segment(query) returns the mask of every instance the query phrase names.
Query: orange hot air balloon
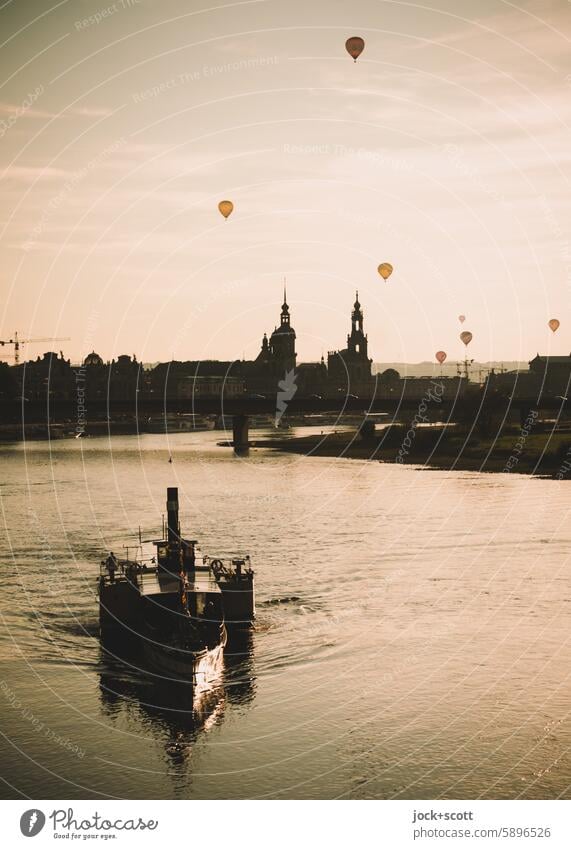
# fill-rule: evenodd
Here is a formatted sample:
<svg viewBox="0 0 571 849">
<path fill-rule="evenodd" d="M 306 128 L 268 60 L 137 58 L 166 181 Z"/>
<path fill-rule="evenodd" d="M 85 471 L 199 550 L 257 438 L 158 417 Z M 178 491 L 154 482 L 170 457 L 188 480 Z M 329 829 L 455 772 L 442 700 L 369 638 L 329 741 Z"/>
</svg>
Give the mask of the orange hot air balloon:
<svg viewBox="0 0 571 849">
<path fill-rule="evenodd" d="M 458 318 L 460 322 L 460 323 L 464 323 L 465 319 L 466 321 L 466 316 L 464 315 L 459 315 Z"/>
<path fill-rule="evenodd" d="M 460 334 L 460 338 L 463 343 L 464 343 L 466 347 L 471 341 L 473 337 L 472 333 L 468 331 L 465 331 Z"/>
<path fill-rule="evenodd" d="M 232 202 L 228 200 L 222 200 L 218 205 L 218 209 L 226 220 L 232 212 L 234 207 Z"/>
<path fill-rule="evenodd" d="M 385 280 L 389 278 L 393 271 L 393 267 L 390 263 L 384 262 L 378 266 L 378 272 L 381 277 Z"/>
<path fill-rule="evenodd" d="M 447 357 L 447 356 L 446 352 L 442 351 L 438 351 L 435 356 L 437 361 L 441 365 L 443 364 Z"/>
<path fill-rule="evenodd" d="M 560 325 L 560 321 L 556 319 L 551 319 L 548 323 L 548 325 L 552 331 L 552 332 L 556 332 Z"/>
<path fill-rule="evenodd" d="M 354 59 L 355 63 L 357 59 L 363 51 L 365 46 L 364 40 L 360 37 L 351 37 L 345 42 L 345 47 L 350 56 Z"/>
</svg>

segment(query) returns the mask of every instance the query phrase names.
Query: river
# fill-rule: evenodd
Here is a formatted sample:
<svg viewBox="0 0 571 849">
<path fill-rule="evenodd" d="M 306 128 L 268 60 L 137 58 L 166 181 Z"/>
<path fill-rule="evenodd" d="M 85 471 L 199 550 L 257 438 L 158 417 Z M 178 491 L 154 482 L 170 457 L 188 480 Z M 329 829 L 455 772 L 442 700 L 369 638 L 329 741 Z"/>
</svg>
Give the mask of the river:
<svg viewBox="0 0 571 849">
<path fill-rule="evenodd" d="M 570 484 L 515 475 L 430 471 L 378 462 L 282 455 L 260 448 L 241 459 L 217 444 L 221 432 L 66 440 L 0 445 L 3 520 L 0 659 L 1 773 L 5 798 L 568 798 L 571 779 L 571 687 Z M 100 562 L 108 550 L 136 544 L 140 525 L 144 537 L 159 536 L 167 486 L 179 486 L 183 534 L 200 539 L 202 550 L 215 557 L 249 552 L 256 573 L 257 623 L 250 642 L 228 654 L 214 684 L 192 703 L 107 656 L 99 646 L 96 586 Z"/>
</svg>

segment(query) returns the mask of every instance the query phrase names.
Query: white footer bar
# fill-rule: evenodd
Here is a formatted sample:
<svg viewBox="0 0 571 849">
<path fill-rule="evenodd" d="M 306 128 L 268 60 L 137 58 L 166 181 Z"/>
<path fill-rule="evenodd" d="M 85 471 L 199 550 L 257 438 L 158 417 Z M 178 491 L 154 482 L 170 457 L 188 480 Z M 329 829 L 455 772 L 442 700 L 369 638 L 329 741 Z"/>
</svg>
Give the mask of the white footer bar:
<svg viewBox="0 0 571 849">
<path fill-rule="evenodd" d="M 187 849 L 233 849 L 234 845 L 251 849 L 272 849 L 283 846 L 355 849 L 359 847 L 443 847 L 482 847 L 565 849 L 571 848 L 571 801 L 561 801 L 223 801 L 166 800 L 116 801 L 36 801 L 0 801 L 3 829 L 3 844 L 10 847 L 17 845 L 91 844 L 127 847 L 136 846 L 183 846 Z"/>
</svg>

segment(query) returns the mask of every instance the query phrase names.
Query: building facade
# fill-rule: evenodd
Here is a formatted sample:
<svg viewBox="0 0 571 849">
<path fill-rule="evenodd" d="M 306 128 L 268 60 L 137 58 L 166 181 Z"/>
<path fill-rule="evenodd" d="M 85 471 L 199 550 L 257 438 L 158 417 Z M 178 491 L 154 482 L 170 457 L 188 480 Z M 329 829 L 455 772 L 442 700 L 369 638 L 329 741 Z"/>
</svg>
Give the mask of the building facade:
<svg viewBox="0 0 571 849">
<path fill-rule="evenodd" d="M 545 398 L 558 398 L 562 400 L 568 397 L 571 390 L 571 356 L 542 356 L 538 354 L 529 363 L 529 371 L 517 370 L 498 374 L 493 372 L 488 376 L 487 383 L 488 388 L 516 400 L 529 400 Z"/>
<path fill-rule="evenodd" d="M 296 353 L 295 349 L 296 335 L 291 323 L 289 306 L 287 302 L 286 290 L 284 285 L 284 299 L 281 309 L 279 326 L 276 326 L 269 339 L 265 332 L 262 341 L 261 350 L 255 362 L 262 368 L 281 378 L 285 373 L 296 369 Z"/>
<path fill-rule="evenodd" d="M 335 392 L 358 395 L 363 394 L 369 394 L 374 384 L 372 376 L 372 360 L 368 355 L 368 336 L 364 333 L 363 318 L 363 312 L 357 292 L 351 315 L 351 331 L 347 337 L 347 346 L 344 350 L 328 352 L 327 373 L 329 389 Z"/>
<path fill-rule="evenodd" d="M 372 360 L 368 357 L 368 340 L 363 328 L 363 312 L 357 295 L 350 317 L 351 328 L 345 349 L 329 352 L 327 365 L 322 357 L 318 362 L 297 363 L 296 333 L 292 325 L 290 309 L 285 288 L 278 324 L 269 336 L 264 332 L 258 356 L 253 360 L 220 361 L 216 360 L 164 362 L 145 370 L 135 356 L 122 355 L 107 363 L 94 351 L 88 354 L 79 366 L 72 367 L 70 362 L 52 353 L 18 367 L 22 372 L 27 396 L 37 398 L 49 392 L 61 398 L 74 398 L 80 388 L 88 402 L 111 400 L 122 401 L 149 398 L 176 398 L 187 399 L 196 393 L 203 397 L 213 392 L 235 398 L 238 394 L 276 396 L 280 381 L 289 381 L 299 397 L 323 397 L 342 394 L 369 395 L 375 384 L 371 371 Z"/>
</svg>

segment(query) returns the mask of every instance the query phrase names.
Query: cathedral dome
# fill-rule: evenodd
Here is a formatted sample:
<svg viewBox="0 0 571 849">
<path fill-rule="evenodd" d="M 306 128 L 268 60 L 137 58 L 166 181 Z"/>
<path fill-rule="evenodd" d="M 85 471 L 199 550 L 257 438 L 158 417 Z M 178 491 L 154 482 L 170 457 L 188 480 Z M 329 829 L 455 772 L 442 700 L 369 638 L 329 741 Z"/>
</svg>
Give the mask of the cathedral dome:
<svg viewBox="0 0 571 849">
<path fill-rule="evenodd" d="M 291 335 L 296 336 L 294 329 L 288 324 L 282 324 L 278 327 L 276 327 L 271 335 L 270 340 L 277 336 L 286 335 Z"/>
<path fill-rule="evenodd" d="M 84 359 L 83 366 L 98 366 L 103 365 L 103 360 L 94 350 Z"/>
</svg>

